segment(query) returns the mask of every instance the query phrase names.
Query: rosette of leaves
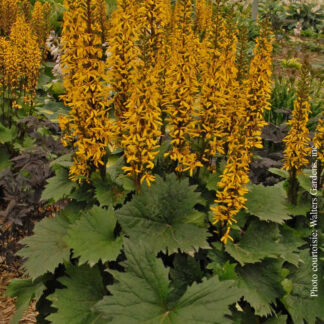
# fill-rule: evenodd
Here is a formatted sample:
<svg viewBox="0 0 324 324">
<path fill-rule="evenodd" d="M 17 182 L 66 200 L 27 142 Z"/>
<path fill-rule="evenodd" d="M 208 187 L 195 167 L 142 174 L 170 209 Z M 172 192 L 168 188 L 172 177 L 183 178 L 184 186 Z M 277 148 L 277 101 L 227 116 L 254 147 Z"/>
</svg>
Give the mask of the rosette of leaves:
<svg viewBox="0 0 324 324">
<path fill-rule="evenodd" d="M 205 222 L 205 214 L 194 208 L 202 202 L 200 193 L 195 191 L 198 187 L 189 185 L 188 179 L 180 180 L 173 174 L 167 175 L 165 181 L 159 176 L 154 184 L 150 187 L 144 186 L 140 194 L 134 196 L 133 199 L 116 212 L 119 221 L 124 232 L 134 241 L 141 241 L 150 246 L 154 252 L 163 251 L 168 251 L 170 255 L 178 250 L 191 253 L 200 248 L 208 248 L 208 244 L 206 240 L 208 238 L 207 225 Z"/>
</svg>

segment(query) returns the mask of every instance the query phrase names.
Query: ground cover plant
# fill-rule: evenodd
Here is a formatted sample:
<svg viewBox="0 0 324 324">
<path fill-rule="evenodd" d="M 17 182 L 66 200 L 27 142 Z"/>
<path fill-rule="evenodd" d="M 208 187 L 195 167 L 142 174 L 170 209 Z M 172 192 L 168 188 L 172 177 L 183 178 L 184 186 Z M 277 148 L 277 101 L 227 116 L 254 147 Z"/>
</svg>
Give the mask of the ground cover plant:
<svg viewBox="0 0 324 324">
<path fill-rule="evenodd" d="M 321 323 L 324 319 L 323 270 L 323 199 L 324 125 L 322 106 L 322 89 L 309 56 L 294 58 L 275 57 L 283 47 L 282 32 L 274 34 L 274 22 L 266 10 L 281 10 L 263 5 L 261 19 L 253 22 L 248 16 L 251 8 L 227 1 L 183 0 L 120 0 L 115 3 L 98 0 L 34 2 L 1 0 L 0 11 L 7 13 L 1 24 L 0 50 L 2 121 L 0 130 L 2 171 L 0 181 L 6 221 L 23 227 L 31 214 L 46 204 L 57 212 L 36 222 L 31 234 L 23 239 L 17 255 L 23 259 L 24 278 L 12 280 L 5 294 L 16 299 L 16 312 L 11 323 L 17 323 L 32 301 L 37 303 L 37 323 L 116 323 L 121 324 L 152 323 Z M 23 39 L 18 28 L 30 31 Z M 48 37 L 52 19 L 55 31 Z"/>
</svg>

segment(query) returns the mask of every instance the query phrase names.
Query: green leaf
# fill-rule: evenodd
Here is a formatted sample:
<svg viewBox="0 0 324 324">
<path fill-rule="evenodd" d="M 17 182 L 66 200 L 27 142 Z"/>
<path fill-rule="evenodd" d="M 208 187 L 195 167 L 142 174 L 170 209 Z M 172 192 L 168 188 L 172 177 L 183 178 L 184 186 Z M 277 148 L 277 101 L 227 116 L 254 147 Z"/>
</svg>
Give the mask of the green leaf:
<svg viewBox="0 0 324 324">
<path fill-rule="evenodd" d="M 249 213 L 256 216 L 261 220 L 266 221 L 270 221 L 275 222 L 281 224 L 286 220 L 291 218 L 288 211 L 286 204 L 286 193 L 283 187 L 283 183 L 282 182 L 272 186 L 268 186 L 266 187 L 261 184 L 259 185 L 252 185 L 251 188 L 246 196 L 247 200 L 246 205 Z"/>
<path fill-rule="evenodd" d="M 255 310 L 255 314 L 261 316 L 266 316 L 270 314 L 274 311 L 271 304 L 276 305 L 276 299 L 285 295 L 281 285 L 282 278 L 281 275 L 281 270 L 282 262 L 278 262 L 277 260 L 273 260 L 267 259 L 260 263 L 247 265 L 243 267 L 238 267 L 236 271 L 237 271 L 239 278 L 239 287 L 244 290 L 244 298 Z"/>
<path fill-rule="evenodd" d="M 226 323 L 225 315 L 230 314 L 229 306 L 240 298 L 240 294 L 238 288 L 234 288 L 234 281 L 228 281 L 220 282 L 216 276 L 199 284 L 195 283 L 187 289 L 183 295 L 175 300 L 171 292 L 167 269 L 164 266 L 161 260 L 155 257 L 154 253 L 148 249 L 143 249 L 140 245 L 132 246 L 130 242 L 126 241 L 125 248 L 125 252 L 127 259 L 126 268 L 126 272 L 109 271 L 114 275 L 116 282 L 111 286 L 107 286 L 113 296 L 107 296 L 97 304 L 96 308 L 106 316 L 114 324 L 149 324 L 172 323 L 177 324 L 186 323 L 191 324 L 202 323 Z"/>
<path fill-rule="evenodd" d="M 67 234 L 67 231 L 71 223 L 71 221 L 77 217 L 77 212 L 72 207 L 66 211 L 61 212 L 55 218 L 46 218 L 35 225 L 34 232 L 32 236 L 24 238 L 20 243 L 26 246 L 16 253 L 24 258 L 27 258 L 23 266 L 29 276 L 34 279 L 48 272 L 53 272 L 58 265 L 66 260 L 70 260 L 70 247 L 66 244 L 64 240 Z M 73 215 L 68 214 L 73 212 Z"/>
<path fill-rule="evenodd" d="M 199 261 L 197 261 L 192 257 L 188 255 L 184 254 L 176 254 L 173 264 L 174 268 L 170 269 L 170 277 L 172 281 L 173 287 L 175 287 L 177 294 L 181 296 L 184 293 L 188 286 L 192 285 L 193 282 L 201 282 L 203 276 L 203 272 L 201 269 Z"/>
<path fill-rule="evenodd" d="M 270 318 L 263 323 L 265 324 L 286 324 L 288 319 L 288 316 L 286 315 L 277 315 L 274 317 Z"/>
<path fill-rule="evenodd" d="M 3 125 L 0 122 L 0 144 L 3 144 L 12 142 L 17 135 L 17 129 L 14 127 L 8 128 Z"/>
<path fill-rule="evenodd" d="M 273 174 L 277 175 L 285 179 L 288 179 L 289 177 L 289 173 L 286 171 L 281 169 L 275 168 L 270 168 L 267 170 Z"/>
<path fill-rule="evenodd" d="M 256 220 L 251 222 L 246 232 L 240 241 L 236 243 L 229 242 L 225 248 L 226 252 L 228 253 L 243 266 L 244 264 L 260 262 L 262 260 L 266 258 L 277 258 L 279 257 L 288 262 L 295 263 L 299 261 L 298 248 L 303 245 L 303 241 L 294 237 L 294 235 L 287 230 L 287 235 L 290 234 L 289 238 L 282 237 L 277 224 L 262 222 Z"/>
<path fill-rule="evenodd" d="M 324 321 L 324 297 L 323 293 L 324 289 L 323 266 L 319 260 L 319 267 L 317 272 L 312 272 L 312 259 L 309 254 L 309 249 L 305 249 L 301 254 L 303 262 L 297 267 L 292 265 L 287 265 L 290 272 L 288 278 L 292 283 L 292 288 L 291 293 L 286 295 L 282 300 L 285 306 L 292 318 L 294 324 L 303 324 L 304 320 L 308 323 L 315 323 L 317 318 Z M 312 275 L 317 273 L 318 279 L 318 297 L 310 297 L 310 291 L 312 288 Z"/>
<path fill-rule="evenodd" d="M 291 216 L 306 216 L 306 214 L 310 211 L 312 206 L 311 201 L 312 200 L 306 200 L 304 199 L 296 205 L 292 205 L 287 202 L 287 207 L 288 211 Z"/>
<path fill-rule="evenodd" d="M 115 238 L 114 232 L 116 224 L 116 218 L 113 209 L 106 210 L 95 205 L 91 210 L 81 216 L 80 220 L 73 224 L 69 230 L 67 238 L 65 239 L 69 246 L 73 249 L 73 253 L 75 257 L 80 257 L 79 261 L 81 265 L 87 261 L 91 267 L 101 259 L 103 262 L 116 260 L 116 259 L 119 254 L 122 247 L 122 237 Z"/>
<path fill-rule="evenodd" d="M 10 283 L 6 290 L 5 295 L 12 298 L 17 298 L 16 305 L 16 312 L 12 318 L 10 324 L 18 324 L 24 313 L 27 310 L 30 303 L 35 297 L 37 302 L 46 288 L 42 281 L 41 277 L 33 281 L 30 279 L 13 279 Z"/>
<path fill-rule="evenodd" d="M 195 192 L 196 186 L 189 186 L 188 180 L 178 180 L 175 175 L 169 175 L 164 182 L 159 176 L 150 188 L 144 186 L 141 194 L 133 197 L 133 199 L 116 212 L 119 220 L 124 231 L 132 240 L 141 241 L 150 246 L 156 252 L 162 250 L 171 253 L 175 252 L 179 249 L 185 252 L 192 252 L 200 247 L 203 248 L 210 248 L 206 240 L 209 235 L 204 220 L 204 213 L 197 214 L 194 206 L 200 202 L 200 194 Z M 203 223 L 205 227 L 196 226 Z"/>
<path fill-rule="evenodd" d="M 99 268 L 97 266 L 90 268 L 87 264 L 80 267 L 69 265 L 66 270 L 68 277 L 63 277 L 57 280 L 67 288 L 61 289 L 56 289 L 54 293 L 47 298 L 54 303 L 51 305 L 59 311 L 50 315 L 46 318 L 54 324 L 61 324 L 65 323 L 74 324 L 104 324 L 108 321 L 104 321 L 99 313 L 93 310 L 93 306 L 104 296 L 105 292 Z"/>
<path fill-rule="evenodd" d="M 12 165 L 11 161 L 10 160 L 10 155 L 7 150 L 3 147 L 4 148 L 0 148 L 0 171 L 1 171 Z"/>
<path fill-rule="evenodd" d="M 206 187 L 209 190 L 217 191 L 218 189 L 218 184 L 220 180 L 220 176 L 219 173 L 211 173 L 208 178 L 208 181 Z"/>
<path fill-rule="evenodd" d="M 111 180 L 109 175 L 107 175 L 106 179 L 102 181 L 101 177 L 96 177 L 94 176 L 98 174 L 94 174 L 92 177 L 92 182 L 95 187 L 95 196 L 101 206 L 115 206 L 124 202 L 127 193 L 128 192 L 123 189 L 123 187 L 116 184 Z"/>
<path fill-rule="evenodd" d="M 73 154 L 72 153 L 68 153 L 68 154 L 63 155 L 51 162 L 50 165 L 53 169 L 58 166 L 62 166 L 64 168 L 70 168 L 73 164 L 72 158 Z"/>
<path fill-rule="evenodd" d="M 303 174 L 299 174 L 298 176 L 297 174 L 297 179 L 299 183 L 299 184 L 305 191 L 309 192 L 312 187 L 312 183 L 311 180 L 308 175 Z"/>
<path fill-rule="evenodd" d="M 47 185 L 46 185 L 41 197 L 41 200 L 46 201 L 48 201 L 47 200 L 56 202 L 67 197 L 71 192 L 77 185 L 69 179 L 68 172 L 65 168 L 60 168 L 55 171 L 56 175 L 53 177 L 47 180 Z"/>
</svg>

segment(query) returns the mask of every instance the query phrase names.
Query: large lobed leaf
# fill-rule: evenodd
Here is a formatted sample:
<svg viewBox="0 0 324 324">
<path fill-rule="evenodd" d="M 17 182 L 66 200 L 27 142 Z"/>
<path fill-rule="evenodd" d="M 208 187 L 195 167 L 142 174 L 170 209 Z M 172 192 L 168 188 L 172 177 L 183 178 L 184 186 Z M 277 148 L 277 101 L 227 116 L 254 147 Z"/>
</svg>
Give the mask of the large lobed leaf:
<svg viewBox="0 0 324 324">
<path fill-rule="evenodd" d="M 153 324 L 168 323 L 179 324 L 186 323 L 190 324 L 201 323 L 227 323 L 225 316 L 230 314 L 229 306 L 235 302 L 240 298 L 240 294 L 239 289 L 234 287 L 234 281 L 228 281 L 220 282 L 217 276 L 198 284 L 195 283 L 186 290 L 184 294 L 180 297 L 173 295 L 168 277 L 168 272 L 160 259 L 157 259 L 152 251 L 127 241 L 125 243 L 125 252 L 127 259 L 126 272 L 109 271 L 114 275 L 116 282 L 111 286 L 107 287 L 113 296 L 107 296 L 97 304 L 96 308 L 108 319 L 113 323 L 117 324 Z"/>
<path fill-rule="evenodd" d="M 122 245 L 122 237 L 115 238 L 114 232 L 116 224 L 116 218 L 112 208 L 108 210 L 95 206 L 91 210 L 83 214 L 81 218 L 69 229 L 66 241 L 73 250 L 74 256 L 80 257 L 79 262 L 81 264 L 87 262 L 92 266 L 101 259 L 103 262 L 115 260 L 120 252 Z"/>
<path fill-rule="evenodd" d="M 105 292 L 100 271 L 98 267 L 90 268 L 87 264 L 80 267 L 69 265 L 66 270 L 69 277 L 63 277 L 59 279 L 59 282 L 66 287 L 62 289 L 56 289 L 54 293 L 47 298 L 52 302 L 52 307 L 57 308 L 57 312 L 51 314 L 46 318 L 54 324 L 61 324 L 65 323 L 74 324 L 103 324 L 107 323 L 97 311 L 93 310 L 93 306 L 104 296 Z"/>
<path fill-rule="evenodd" d="M 249 213 L 256 216 L 261 220 L 265 221 L 269 221 L 281 224 L 286 220 L 290 219 L 290 217 L 286 203 L 286 193 L 283 187 L 283 183 L 282 182 L 272 186 L 252 185 L 247 195 L 246 194 L 247 201 L 246 205 Z"/>
<path fill-rule="evenodd" d="M 26 259 L 23 266 L 29 276 L 34 279 L 48 272 L 53 272 L 57 266 L 70 258 L 70 247 L 66 244 L 65 239 L 69 227 L 79 215 L 79 211 L 78 207 L 74 205 L 70 205 L 53 218 L 46 218 L 35 225 L 34 231 L 34 235 L 24 238 L 21 242 L 21 244 L 25 245 L 17 254 Z"/>
<path fill-rule="evenodd" d="M 298 236 L 294 230 L 284 226 L 280 232 L 278 224 L 262 222 L 253 219 L 246 232 L 238 243 L 229 242 L 226 246 L 226 252 L 228 253 L 243 266 L 245 264 L 260 262 L 262 260 L 266 258 L 281 258 L 285 261 L 295 264 L 299 264 L 300 258 L 298 248 L 304 244 L 304 241 Z"/>
<path fill-rule="evenodd" d="M 69 181 L 68 170 L 64 168 L 58 168 L 56 171 L 56 175 L 53 177 L 47 180 L 47 185 L 46 185 L 41 197 L 41 200 L 52 200 L 56 202 L 62 199 L 67 197 L 76 186 L 77 185 L 70 180 Z"/>
<path fill-rule="evenodd" d="M 185 252 L 192 252 L 196 249 L 201 248 L 209 248 L 206 240 L 208 236 L 207 227 L 204 223 L 205 215 L 199 212 L 194 209 L 195 205 L 201 202 L 201 198 L 199 193 L 195 191 L 196 187 L 189 185 L 188 180 L 178 180 L 175 175 L 167 175 L 165 182 L 162 178 L 158 177 L 155 183 L 150 188 L 144 187 L 141 194 L 137 195 L 129 202 L 116 212 L 119 220 L 124 231 L 132 240 L 141 241 L 148 245 L 156 252 L 162 250 L 171 253 L 175 252 L 179 249 Z"/>
</svg>

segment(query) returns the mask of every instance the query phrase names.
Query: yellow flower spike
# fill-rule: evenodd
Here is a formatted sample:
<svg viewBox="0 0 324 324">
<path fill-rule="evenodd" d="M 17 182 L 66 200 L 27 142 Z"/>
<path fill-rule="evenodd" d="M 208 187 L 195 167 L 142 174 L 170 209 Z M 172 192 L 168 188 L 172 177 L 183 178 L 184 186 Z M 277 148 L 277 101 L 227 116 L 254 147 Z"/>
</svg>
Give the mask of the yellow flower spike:
<svg viewBox="0 0 324 324">
<path fill-rule="evenodd" d="M 273 45 L 272 34 L 270 28 L 267 24 L 264 24 L 261 29 L 261 33 L 257 40 L 256 46 L 254 50 L 254 56 L 252 59 L 249 74 L 248 84 L 249 90 L 249 107 L 247 115 L 247 135 L 254 139 L 251 142 L 251 148 L 263 148 L 261 137 L 262 128 L 267 124 L 263 117 L 263 112 L 270 109 L 271 85 L 271 75 L 272 55 Z"/>
<path fill-rule="evenodd" d="M 134 69 L 138 55 L 138 49 L 135 45 L 135 43 L 138 39 L 138 29 L 136 26 L 136 19 L 135 0 L 119 0 L 117 9 L 113 13 L 111 20 L 111 28 L 109 32 L 109 46 L 107 50 L 107 58 L 106 65 L 108 69 L 107 77 L 112 95 L 111 103 L 114 108 L 114 112 L 117 118 L 117 133 L 119 137 L 123 134 L 122 127 L 126 117 L 124 115 L 128 110 L 127 104 L 132 90 Z"/>
<path fill-rule="evenodd" d="M 158 87 L 160 74 L 160 67 L 158 63 L 163 44 L 165 29 L 168 22 L 166 0 L 147 0 L 138 4 L 137 21 L 138 42 L 136 44 L 136 52 L 138 52 L 139 57 L 134 64 L 133 72 L 131 76 L 133 85 L 132 90 L 127 103 L 127 111 L 124 113 L 122 123 L 122 136 L 121 145 L 124 150 L 127 163 L 130 164 L 131 170 L 127 173 L 133 177 L 138 187 L 144 180 L 149 185 L 155 178 L 151 175 L 151 171 L 154 167 L 154 159 L 158 151 L 161 134 L 161 110 L 159 104 L 161 101 L 161 94 Z"/>
<path fill-rule="evenodd" d="M 0 34 L 7 36 L 10 34 L 11 28 L 15 22 L 17 18 L 19 6 L 18 8 L 19 3 L 19 0 L 0 0 Z"/>
<path fill-rule="evenodd" d="M 292 113 L 292 119 L 287 124 L 291 126 L 287 136 L 283 140 L 286 144 L 284 152 L 284 163 L 283 168 L 286 170 L 291 171 L 295 170 L 299 174 L 308 163 L 308 159 L 311 153 L 309 133 L 307 126 L 310 110 L 310 94 L 309 96 L 310 88 L 310 78 L 309 65 L 306 61 L 302 68 L 301 77 L 298 84 L 297 97 L 294 103 L 294 109 Z"/>
<path fill-rule="evenodd" d="M 62 59 L 62 69 L 64 76 L 64 85 L 67 93 L 63 97 L 65 104 L 71 108 L 69 116 L 60 119 L 60 124 L 64 131 L 63 143 L 71 145 L 75 148 L 74 165 L 70 169 L 71 180 L 81 182 L 90 176 L 90 171 L 102 168 L 108 145 L 113 142 L 115 137 L 113 121 L 109 118 L 109 111 L 107 107 L 108 89 L 106 85 L 106 73 L 105 64 L 102 59 L 103 55 L 101 44 L 101 28 L 96 14 L 96 0 L 84 0 L 76 2 L 71 0 L 66 0 L 64 3 L 66 10 L 64 14 L 64 23 L 62 35 L 63 52 Z"/>
<path fill-rule="evenodd" d="M 40 1 L 36 1 L 33 8 L 31 23 L 32 29 L 34 34 L 36 35 L 38 43 L 43 54 L 43 57 L 46 53 L 46 49 L 45 42 L 50 30 L 50 23 L 49 21 L 50 17 L 51 7 L 50 3 L 47 2 L 43 4 Z"/>
<path fill-rule="evenodd" d="M 199 46 L 199 40 L 195 35 L 192 28 L 193 23 L 192 18 L 192 4 L 190 0 L 178 0 L 176 4 L 174 15 L 174 22 L 172 34 L 172 44 L 169 66 L 166 75 L 166 87 L 168 91 L 166 109 L 168 116 L 166 119 L 169 124 L 169 134 L 172 139 L 171 143 L 172 145 L 170 155 L 171 160 L 177 162 L 176 171 L 181 172 L 190 169 L 192 170 L 200 165 L 196 153 L 191 151 L 189 138 L 190 139 L 200 136 L 197 127 L 197 121 L 198 113 L 195 108 L 195 102 L 198 91 L 198 83 L 197 79 L 198 67 L 198 58 L 197 54 Z"/>
<path fill-rule="evenodd" d="M 33 35 L 30 27 L 26 22 L 24 16 L 17 16 L 16 22 L 12 25 L 8 43 L 3 53 L 4 61 L 4 73 L 6 81 L 6 87 L 10 92 L 11 99 L 22 97 L 23 101 L 28 104 L 32 101 L 35 95 L 37 82 L 41 63 L 41 53 L 36 39 Z"/>
</svg>

